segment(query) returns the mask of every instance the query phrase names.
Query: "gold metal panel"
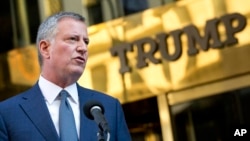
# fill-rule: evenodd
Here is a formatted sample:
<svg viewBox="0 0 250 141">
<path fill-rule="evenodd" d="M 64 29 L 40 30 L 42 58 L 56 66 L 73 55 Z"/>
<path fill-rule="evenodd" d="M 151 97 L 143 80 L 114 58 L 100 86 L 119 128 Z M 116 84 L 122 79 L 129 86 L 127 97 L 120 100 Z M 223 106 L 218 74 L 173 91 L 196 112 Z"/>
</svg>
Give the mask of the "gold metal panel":
<svg viewBox="0 0 250 141">
<path fill-rule="evenodd" d="M 178 103 L 186 99 L 177 100 L 179 95 L 174 93 L 176 93 L 208 84 L 215 84 L 220 81 L 238 77 L 250 73 L 250 63 L 248 63 L 248 55 L 250 52 L 250 42 L 249 38 L 250 28 L 250 17 L 249 0 L 185 0 L 150 9 L 140 13 L 125 17 L 120 18 L 100 24 L 88 27 L 90 40 L 89 51 L 89 58 L 85 72 L 79 80 L 80 85 L 99 90 L 118 98 L 122 102 L 129 102 L 165 93 L 169 93 L 170 104 Z M 181 36 L 182 52 L 180 57 L 174 61 L 170 61 L 163 58 L 159 50 L 157 50 L 154 57 L 162 61 L 157 64 L 152 63 L 150 59 L 145 59 L 149 66 L 141 68 L 137 67 L 138 60 L 137 59 L 139 51 L 135 44 L 132 45 L 133 50 L 125 53 L 132 71 L 121 74 L 119 71 L 121 67 L 119 56 L 112 56 L 110 49 L 146 38 L 156 42 L 156 36 L 160 33 L 168 34 L 177 30 L 183 31 L 185 27 L 191 24 L 196 27 L 201 35 L 205 33 L 206 21 L 213 19 L 220 19 L 221 17 L 235 12 L 239 13 L 246 18 L 246 25 L 243 30 L 234 34 L 234 37 L 238 39 L 238 43 L 233 45 L 227 45 L 220 49 L 216 49 L 209 47 L 207 51 L 204 51 L 199 48 L 199 53 L 192 56 L 188 56 L 188 39 L 186 34 Z M 7 57 L 10 74 L 11 84 L 24 85 L 30 85 L 34 84 L 38 77 L 40 72 L 35 45 L 31 45 L 31 47 L 16 49 L 8 53 Z M 226 28 L 221 22 L 217 26 L 221 42 L 227 39 Z M 170 54 L 175 51 L 175 43 L 172 36 L 170 36 L 167 43 Z M 207 88 L 204 92 L 200 89 L 198 98 L 207 93 L 211 94 Z M 145 45 L 145 51 L 149 51 L 151 46 Z M 247 83 L 237 84 L 237 87 L 241 87 Z M 227 88 L 220 87 L 220 90 L 227 90 Z M 236 22 L 233 26 L 238 26 Z M 1 88 L 5 85 L 0 85 Z M 218 91 L 219 88 L 215 87 Z"/>
<path fill-rule="evenodd" d="M 90 56 L 86 71 L 89 73 L 83 75 L 79 81 L 82 84 L 105 92 L 118 98 L 123 102 L 127 102 L 157 95 L 161 93 L 165 93 L 179 91 L 208 83 L 212 83 L 224 79 L 233 77 L 250 72 L 250 64 L 247 60 L 250 47 L 248 36 L 250 32 L 250 9 L 246 6 L 250 4 L 249 0 L 185 0 L 144 11 L 144 12 L 106 22 L 89 28 L 90 38 L 90 43 L 89 50 Z M 182 30 L 187 26 L 191 24 L 195 26 L 199 31 L 202 36 L 205 31 L 206 21 L 217 18 L 218 19 L 225 15 L 235 13 L 239 13 L 246 18 L 247 24 L 242 31 L 238 32 L 234 36 L 238 39 L 238 43 L 233 45 L 227 45 L 220 49 L 212 49 L 211 47 L 206 51 L 200 50 L 198 54 L 191 56 L 187 54 L 188 46 L 188 40 L 185 34 L 181 37 L 182 47 L 183 51 L 180 58 L 175 61 L 171 61 L 163 59 L 159 51 L 155 53 L 155 57 L 162 60 L 160 64 L 155 64 L 147 60 L 148 66 L 141 68 L 136 67 L 137 62 L 138 50 L 134 45 L 132 51 L 128 51 L 126 55 L 128 59 L 128 63 L 132 70 L 123 74 L 119 73 L 121 66 L 119 57 L 110 55 L 110 48 L 119 47 L 123 44 L 130 43 L 148 37 L 154 40 L 158 33 L 169 33 L 175 30 Z M 221 42 L 226 40 L 226 30 L 224 24 L 218 23 L 218 30 Z M 170 52 L 174 52 L 174 40 L 170 37 L 168 44 L 168 48 Z M 146 44 L 145 51 L 151 49 Z M 106 80 L 102 82 L 103 77 Z M 91 81 L 98 80 L 98 77 L 100 81 Z"/>
<path fill-rule="evenodd" d="M 40 68 L 38 63 L 37 50 L 34 46 L 30 46 L 26 47 L 20 48 L 10 51 L 7 55 L 7 60 L 9 65 L 10 80 L 12 84 L 17 85 L 25 85 L 30 86 L 34 84 L 37 80 L 40 73 Z"/>
</svg>

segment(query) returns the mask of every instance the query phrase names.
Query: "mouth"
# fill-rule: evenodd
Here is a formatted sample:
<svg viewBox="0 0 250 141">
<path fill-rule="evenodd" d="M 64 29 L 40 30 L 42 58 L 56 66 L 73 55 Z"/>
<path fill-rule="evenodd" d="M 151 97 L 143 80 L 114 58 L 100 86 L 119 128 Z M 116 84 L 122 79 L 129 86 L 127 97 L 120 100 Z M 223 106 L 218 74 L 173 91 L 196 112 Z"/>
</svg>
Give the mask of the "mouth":
<svg viewBox="0 0 250 141">
<path fill-rule="evenodd" d="M 85 58 L 81 57 L 83 56 L 79 56 L 74 58 L 78 63 L 85 63 Z"/>
</svg>

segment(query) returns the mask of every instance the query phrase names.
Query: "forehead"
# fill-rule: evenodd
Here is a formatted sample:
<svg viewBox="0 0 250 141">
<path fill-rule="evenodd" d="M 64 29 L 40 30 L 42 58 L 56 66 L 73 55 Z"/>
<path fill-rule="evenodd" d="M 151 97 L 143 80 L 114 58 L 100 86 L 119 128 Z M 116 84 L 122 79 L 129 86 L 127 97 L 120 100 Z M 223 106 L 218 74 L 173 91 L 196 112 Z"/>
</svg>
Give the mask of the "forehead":
<svg viewBox="0 0 250 141">
<path fill-rule="evenodd" d="M 60 21 L 58 21 L 58 22 L 55 34 L 57 36 L 61 36 L 59 37 L 64 36 L 75 35 L 85 37 L 83 38 L 88 38 L 88 35 L 87 26 L 84 21 L 79 20 L 67 17 L 60 19 Z"/>
<path fill-rule="evenodd" d="M 87 27 L 84 21 L 79 20 L 67 17 L 60 19 L 60 21 L 58 21 L 57 28 L 57 33 L 68 32 L 73 32 L 87 34 Z M 87 36 L 86 34 L 85 36 Z"/>
</svg>

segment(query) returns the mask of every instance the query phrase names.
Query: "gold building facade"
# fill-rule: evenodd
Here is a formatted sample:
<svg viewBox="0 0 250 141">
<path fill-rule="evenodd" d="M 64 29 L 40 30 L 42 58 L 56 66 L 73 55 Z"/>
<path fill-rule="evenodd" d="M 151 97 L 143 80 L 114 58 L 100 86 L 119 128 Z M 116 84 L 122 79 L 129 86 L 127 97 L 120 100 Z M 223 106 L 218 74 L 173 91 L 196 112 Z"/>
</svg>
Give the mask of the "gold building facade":
<svg viewBox="0 0 250 141">
<path fill-rule="evenodd" d="M 186 141 L 227 140 L 228 135 L 233 137 L 230 131 L 231 127 L 250 124 L 248 111 L 250 96 L 250 64 L 248 60 L 250 53 L 250 11 L 249 7 L 250 1 L 246 0 L 186 0 L 172 3 L 146 10 L 137 14 L 119 18 L 89 27 L 90 44 L 89 49 L 89 58 L 85 72 L 78 82 L 86 87 L 102 91 L 119 99 L 123 104 L 128 124 L 134 140 L 157 141 Z M 39 75 L 40 70 L 37 61 L 37 55 L 35 46 L 31 45 L 24 48 L 15 49 L 1 56 L 3 73 L 4 67 L 8 67 L 11 87 L 18 86 L 28 87 L 35 83 Z M 0 86 L 1 90 L 7 87 L 2 75 L 2 81 Z M 4 99 L 9 94 L 1 94 Z"/>
</svg>

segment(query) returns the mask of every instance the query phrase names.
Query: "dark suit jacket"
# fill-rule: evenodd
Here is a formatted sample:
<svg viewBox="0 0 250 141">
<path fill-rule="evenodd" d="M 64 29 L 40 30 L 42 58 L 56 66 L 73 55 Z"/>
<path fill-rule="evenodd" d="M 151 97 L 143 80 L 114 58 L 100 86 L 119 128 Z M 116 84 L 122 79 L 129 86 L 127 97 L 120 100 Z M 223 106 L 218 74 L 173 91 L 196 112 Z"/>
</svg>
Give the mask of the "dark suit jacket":
<svg viewBox="0 0 250 141">
<path fill-rule="evenodd" d="M 11 98 L 0 103 L 0 141 L 59 141 L 59 137 L 57 133 L 51 118 L 43 96 L 39 87 L 36 83 L 31 89 Z M 97 141 L 97 133 L 99 129 L 97 125 L 94 121 L 87 118 L 84 114 L 82 109 L 85 103 L 91 99 L 100 101 L 103 105 L 105 109 L 105 116 L 109 126 L 110 130 L 110 141 L 129 141 L 131 140 L 122 109 L 122 108 L 118 100 L 107 95 L 93 90 L 87 89 L 82 87 L 77 84 L 78 94 L 79 92 L 80 110 L 80 141 Z"/>
</svg>

